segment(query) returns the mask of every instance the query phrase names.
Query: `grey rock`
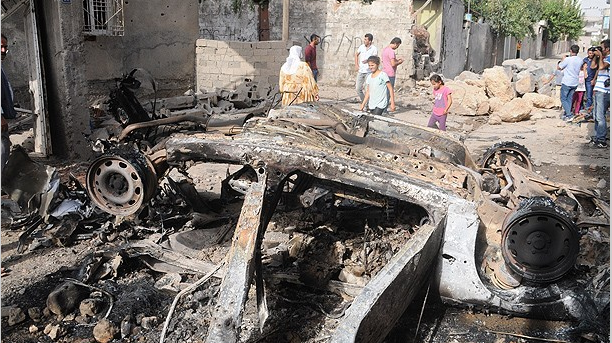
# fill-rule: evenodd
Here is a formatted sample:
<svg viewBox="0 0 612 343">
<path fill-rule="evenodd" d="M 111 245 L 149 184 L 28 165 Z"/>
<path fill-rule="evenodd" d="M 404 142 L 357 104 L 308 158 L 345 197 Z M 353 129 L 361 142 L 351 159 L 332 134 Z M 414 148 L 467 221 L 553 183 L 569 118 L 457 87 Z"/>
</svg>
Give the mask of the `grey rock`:
<svg viewBox="0 0 612 343">
<path fill-rule="evenodd" d="M 180 291 L 179 286 L 181 282 L 182 278 L 180 274 L 176 273 L 168 273 L 159 279 L 155 284 L 155 288 L 161 291 L 167 292 L 171 294 L 175 294 Z"/>
<path fill-rule="evenodd" d="M 80 303 L 79 307 L 79 311 L 82 316 L 88 316 L 93 317 L 98 314 L 101 310 L 104 304 L 102 299 L 96 298 L 87 298 L 89 299 L 85 299 Z"/>
<path fill-rule="evenodd" d="M 121 338 L 125 338 L 129 336 L 133 327 L 134 319 L 132 315 L 127 315 L 122 321 L 120 326 L 120 330 Z"/>
<path fill-rule="evenodd" d="M 43 314 L 42 310 L 38 307 L 32 307 L 32 308 L 27 309 L 28 315 L 33 321 L 38 322 L 42 319 Z"/>
<path fill-rule="evenodd" d="M 158 318 L 154 316 L 149 316 L 151 317 L 143 317 L 141 321 L 141 326 L 146 329 L 150 330 L 156 327 L 158 323 Z"/>
<path fill-rule="evenodd" d="M 82 315 L 80 315 L 75 317 L 75 322 L 77 322 L 79 324 L 88 324 L 90 321 L 90 317 Z"/>
<path fill-rule="evenodd" d="M 14 308 L 10 308 L 8 318 L 8 324 L 9 326 L 13 326 L 22 322 L 26 320 L 26 316 L 22 309 L 17 307 L 12 307 Z"/>
<path fill-rule="evenodd" d="M 53 340 L 57 340 L 62 337 L 66 334 L 66 329 L 58 324 L 57 325 L 53 325 L 49 328 L 49 332 L 46 334 Z"/>
<path fill-rule="evenodd" d="M 288 234 L 280 232 L 270 231 L 266 231 L 262 244 L 264 250 L 268 250 L 288 241 L 290 238 Z"/>
<path fill-rule="evenodd" d="M 605 179 L 600 179 L 596 186 L 599 189 L 603 189 L 607 187 L 607 183 Z"/>
</svg>

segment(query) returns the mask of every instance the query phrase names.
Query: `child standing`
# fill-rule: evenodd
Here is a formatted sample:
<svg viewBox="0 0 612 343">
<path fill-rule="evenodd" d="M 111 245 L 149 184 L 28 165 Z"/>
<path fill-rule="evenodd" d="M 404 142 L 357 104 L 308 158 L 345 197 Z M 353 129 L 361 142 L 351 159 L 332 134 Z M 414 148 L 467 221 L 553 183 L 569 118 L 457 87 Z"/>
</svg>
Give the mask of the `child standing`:
<svg viewBox="0 0 612 343">
<path fill-rule="evenodd" d="M 452 92 L 450 88 L 446 87 L 440 75 L 434 74 L 429 78 L 433 88 L 434 102 L 433 109 L 427 126 L 433 128 L 438 128 L 443 131 L 446 131 L 446 122 L 449 109 L 452 104 Z M 437 121 L 438 125 L 435 125 Z"/>
<path fill-rule="evenodd" d="M 369 69 L 371 73 L 366 80 L 366 92 L 360 107 L 360 111 L 364 109 L 367 102 L 368 106 L 368 110 L 373 114 L 380 115 L 389 107 L 390 111 L 395 111 L 394 92 L 388 76 L 387 74 L 379 69 L 380 63 L 380 58 L 377 56 L 370 56 L 367 60 Z"/>
<path fill-rule="evenodd" d="M 557 67 L 551 76 L 549 82 L 554 80 L 555 84 L 551 86 L 552 92 L 551 91 L 551 96 L 553 99 L 553 104 L 554 108 L 561 108 L 560 93 L 564 72 L 563 70 L 559 70 L 558 67 L 561 62 L 562 61 L 558 61 L 557 63 Z"/>
<path fill-rule="evenodd" d="M 574 115 L 577 116 L 582 106 L 583 96 L 586 90 L 585 82 L 586 74 L 586 65 L 584 62 L 578 75 L 578 85 L 575 92 L 573 96 L 572 103 Z"/>
</svg>

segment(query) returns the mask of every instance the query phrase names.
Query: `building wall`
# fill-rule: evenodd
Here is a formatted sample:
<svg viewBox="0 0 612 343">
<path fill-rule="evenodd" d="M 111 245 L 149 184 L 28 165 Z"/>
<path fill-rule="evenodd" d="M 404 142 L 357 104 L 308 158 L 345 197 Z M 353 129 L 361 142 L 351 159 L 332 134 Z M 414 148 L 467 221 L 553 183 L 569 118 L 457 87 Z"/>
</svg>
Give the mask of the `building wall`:
<svg viewBox="0 0 612 343">
<path fill-rule="evenodd" d="M 42 59 L 44 67 L 45 87 L 47 103 L 48 120 L 51 132 L 52 152 L 56 156 L 84 159 L 92 155 L 84 135 L 90 133 L 90 120 L 86 95 L 88 91 L 88 87 L 84 71 L 87 65 L 92 62 L 85 59 L 83 40 L 81 35 L 82 21 L 72 19 L 82 17 L 82 7 L 62 3 L 54 1 L 38 1 L 36 11 L 40 21 L 40 36 Z"/>
<path fill-rule="evenodd" d="M 95 99 L 106 98 L 114 84 L 114 79 L 136 68 L 144 68 L 157 82 L 158 96 L 180 95 L 195 85 L 195 42 L 199 34 L 198 21 L 198 3 L 194 1 L 148 0 L 133 0 L 124 2 L 124 12 L 125 32 L 123 36 L 88 36 L 83 34 L 83 12 L 82 1 L 37 1 L 37 11 L 41 24 L 41 46 L 44 68 L 49 120 L 54 155 L 78 159 L 90 157 L 92 152 L 85 137 L 91 132 L 90 107 Z"/>
<path fill-rule="evenodd" d="M 180 94 L 190 88 L 195 83 L 195 41 L 199 37 L 198 16 L 199 4 L 195 1 L 145 0 L 124 1 L 125 33 L 122 37 L 99 36 L 89 38 L 82 36 L 83 52 L 88 62 L 83 68 L 86 79 L 92 82 L 92 92 L 97 93 L 96 85 L 105 81 L 111 80 L 135 68 L 143 68 L 157 81 L 162 92 Z M 79 1 L 73 1 L 71 6 L 82 7 Z M 104 87 L 98 91 L 107 92 Z"/>
<path fill-rule="evenodd" d="M 220 1 L 210 0 L 202 0 L 199 6 L 199 37 L 204 39 L 226 41 L 258 41 L 258 14 L 257 7 L 249 0 L 245 0 L 241 5 L 236 8 L 232 5 L 236 2 L 224 0 Z"/>
<path fill-rule="evenodd" d="M 247 42 L 230 42 L 202 39 L 198 39 L 196 43 L 196 89 L 204 92 L 213 91 L 217 88 L 235 89 L 247 79 L 260 84 L 260 88 L 270 87 L 271 89 L 278 85 L 279 71 L 288 54 L 287 42 L 281 41 Z"/>
<path fill-rule="evenodd" d="M 377 0 L 365 5 L 362 1 L 341 1 L 315 0 L 303 1 L 291 0 L 289 15 L 289 41 L 296 41 L 304 48 L 308 43 L 307 38 L 314 32 L 323 38 L 317 52 L 320 83 L 325 83 L 349 86 L 354 85 L 356 74 L 354 60 L 355 51 L 362 44 L 364 35 L 371 32 L 374 37 L 374 44 L 380 52 L 396 36 L 401 38 L 403 43 L 396 51 L 397 56 L 404 58 L 405 62 L 398 67 L 397 73 L 396 86 L 412 82 L 410 77 L 414 72 L 414 64 L 412 60 L 413 44 L 413 36 L 409 33 L 413 23 L 412 12 L 412 0 Z M 270 0 L 269 6 L 270 16 L 270 37 L 274 40 L 282 40 L 282 0 Z"/>
</svg>

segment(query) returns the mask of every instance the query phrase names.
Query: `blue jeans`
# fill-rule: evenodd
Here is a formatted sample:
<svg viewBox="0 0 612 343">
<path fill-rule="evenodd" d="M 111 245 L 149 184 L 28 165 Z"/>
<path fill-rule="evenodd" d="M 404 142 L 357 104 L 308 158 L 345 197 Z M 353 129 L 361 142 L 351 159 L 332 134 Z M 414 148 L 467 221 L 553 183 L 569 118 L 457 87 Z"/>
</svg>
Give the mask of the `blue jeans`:
<svg viewBox="0 0 612 343">
<path fill-rule="evenodd" d="M 318 69 L 313 69 L 315 70 L 312 70 L 314 80 L 316 81 L 314 82 L 317 82 L 318 74 Z"/>
<path fill-rule="evenodd" d="M 585 85 L 586 91 L 585 95 L 586 97 L 586 103 L 585 108 L 587 109 L 593 105 L 593 91 L 594 87 L 595 86 L 591 85 L 591 81 L 585 81 Z"/>
<path fill-rule="evenodd" d="M 561 86 L 560 99 L 564 112 L 563 117 L 564 119 L 573 117 L 573 115 L 571 111 L 572 103 L 573 96 L 577 86 L 570 86 L 563 84 Z"/>
<path fill-rule="evenodd" d="M 605 115 L 606 111 L 610 104 L 610 100 L 609 93 L 594 91 L 594 124 L 595 136 L 594 140 L 598 142 L 605 142 L 607 133 L 607 125 Z"/>
</svg>

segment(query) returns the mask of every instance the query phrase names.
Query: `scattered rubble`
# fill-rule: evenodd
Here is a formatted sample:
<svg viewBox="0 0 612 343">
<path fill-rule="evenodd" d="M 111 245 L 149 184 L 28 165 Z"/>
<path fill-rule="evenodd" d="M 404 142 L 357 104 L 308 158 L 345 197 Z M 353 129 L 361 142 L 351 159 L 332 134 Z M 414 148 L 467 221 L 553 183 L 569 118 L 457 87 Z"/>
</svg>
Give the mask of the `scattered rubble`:
<svg viewBox="0 0 612 343">
<path fill-rule="evenodd" d="M 445 84 L 453 90 L 453 104 L 450 112 L 457 115 L 474 116 L 482 116 L 489 115 L 489 124 L 494 124 L 502 122 L 518 122 L 531 119 L 535 120 L 540 118 L 536 116 L 532 118 L 533 108 L 553 109 L 561 107 L 556 95 L 552 96 L 551 90 L 554 86 L 552 76 L 554 71 L 552 66 L 538 61 L 530 60 L 514 59 L 504 61 L 503 65 L 485 69 L 481 75 L 468 71 L 464 71 L 452 80 L 446 80 Z M 429 81 L 418 81 L 417 85 L 421 87 L 430 87 Z"/>
<path fill-rule="evenodd" d="M 15 202 L 27 211 L 12 214 L 11 230 L 24 230 L 21 252 L 44 246 L 81 244 L 92 252 L 81 264 L 58 272 L 45 300 L 25 313 L 16 306 L 10 309 L 7 323 L 39 337 L 43 334 L 53 340 L 94 337 L 97 342 L 159 340 L 169 342 L 206 341 L 381 341 L 434 273 L 442 299 L 452 304 L 522 316 L 543 314 L 556 319 L 587 320 L 609 308 L 609 206 L 593 191 L 553 182 L 533 174 L 528 150 L 516 143 L 494 146 L 475 162 L 461 144 L 444 134 L 387 118 L 369 116 L 339 107 L 313 103 L 275 111 L 251 84 L 239 93 L 188 94 L 180 98 L 159 100 L 161 118 L 112 115 L 96 135 L 100 157 L 92 163 L 82 186 L 75 175 L 65 184 L 51 173 L 42 173 L 44 180 L 26 198 L 44 198 L 34 206 L 30 200 Z M 530 92 L 511 98 L 507 88 L 491 99 L 488 83 L 468 74 L 454 84 L 465 97 L 478 93 L 477 97 L 457 103 L 481 116 L 500 104 L 491 116 L 508 122 L 529 119 Z M 205 176 L 218 192 L 198 192 L 189 169 L 200 164 L 212 164 L 219 174 Z M 532 240 L 547 247 L 534 248 L 543 262 L 533 261 L 523 246 Z M 588 300 L 590 308 L 579 309 L 569 299 L 577 294 Z M 526 109 L 522 113 L 503 110 L 518 103 Z M 541 289 L 556 300 L 542 304 Z M 158 106 L 155 101 L 142 106 L 146 113 Z M 507 77 L 507 68 L 496 68 L 495 75 Z M 528 71 L 529 67 L 518 62 L 512 70 Z M 13 181 L 11 195 L 21 187 Z M 538 234 L 547 235 L 547 240 L 535 239 Z M 527 222 L 528 233 L 518 229 Z M 551 224 L 529 225 L 540 220 Z M 33 169 L 47 170 L 32 162 Z"/>
</svg>

